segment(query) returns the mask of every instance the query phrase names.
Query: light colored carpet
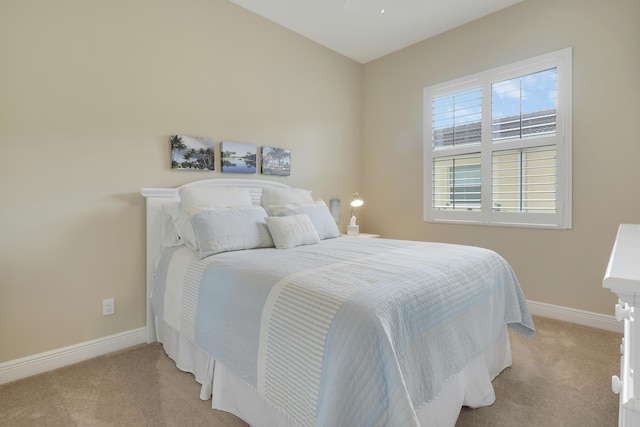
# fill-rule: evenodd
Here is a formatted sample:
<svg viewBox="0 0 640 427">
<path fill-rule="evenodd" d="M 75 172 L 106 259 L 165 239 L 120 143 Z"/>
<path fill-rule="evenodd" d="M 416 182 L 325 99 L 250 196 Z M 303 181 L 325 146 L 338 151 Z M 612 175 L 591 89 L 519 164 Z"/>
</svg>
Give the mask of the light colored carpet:
<svg viewBox="0 0 640 427">
<path fill-rule="evenodd" d="M 618 420 L 618 396 L 611 391 L 611 376 L 620 372 L 620 346 L 622 334 L 615 333 L 545 318 L 534 317 L 537 333 L 529 340 L 510 332 L 513 360 L 513 364 L 499 375 L 493 382 L 497 400 L 492 406 L 470 410 L 463 407 L 456 427 L 472 426 L 477 427 L 510 426 L 547 427 L 616 427 Z"/>
<path fill-rule="evenodd" d="M 211 402 L 198 400 L 199 386 L 190 374 L 180 372 L 157 343 L 138 347 L 0 386 L 0 426 L 201 426 L 239 427 L 247 425 L 230 414 L 210 409 Z M 456 427 L 475 426 L 479 427 L 514 426 L 540 427 L 585 426 L 601 427 L 617 425 L 617 396 L 611 392 L 610 376 L 619 372 L 619 334 L 537 317 L 535 321 L 538 332 L 530 341 L 512 333 L 513 365 L 505 370 L 494 382 L 497 397 L 495 405 L 477 409 L 463 409 Z"/>
</svg>

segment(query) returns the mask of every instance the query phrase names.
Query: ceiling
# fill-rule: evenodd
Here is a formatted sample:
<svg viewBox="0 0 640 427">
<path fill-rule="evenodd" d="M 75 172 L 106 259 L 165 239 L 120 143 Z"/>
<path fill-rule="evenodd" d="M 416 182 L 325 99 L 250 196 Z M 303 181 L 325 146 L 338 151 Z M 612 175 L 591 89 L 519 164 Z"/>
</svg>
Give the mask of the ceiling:
<svg viewBox="0 0 640 427">
<path fill-rule="evenodd" d="M 523 0 L 229 0 L 234 3 L 352 59 L 361 63 L 368 62 L 476 19 L 517 3 Z"/>
</svg>

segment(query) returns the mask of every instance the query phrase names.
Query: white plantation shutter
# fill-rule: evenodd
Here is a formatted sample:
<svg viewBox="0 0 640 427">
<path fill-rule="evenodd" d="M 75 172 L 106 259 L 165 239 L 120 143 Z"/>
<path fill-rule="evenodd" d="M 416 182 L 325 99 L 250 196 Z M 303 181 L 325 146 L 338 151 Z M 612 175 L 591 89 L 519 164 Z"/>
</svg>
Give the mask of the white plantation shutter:
<svg viewBox="0 0 640 427">
<path fill-rule="evenodd" d="M 492 84 L 492 141 L 497 141 L 534 136 L 555 135 L 556 129 L 557 87 L 557 68 L 550 69 L 499 82 Z"/>
<path fill-rule="evenodd" d="M 546 213 L 557 213 L 557 197 L 556 186 L 557 164 L 556 151 L 555 146 L 530 149 L 510 150 L 493 153 L 492 161 L 492 206 L 494 211 L 511 212 Z"/>
<path fill-rule="evenodd" d="M 433 147 L 440 147 L 455 146 L 472 143 L 479 143 L 481 139 L 482 90 L 480 86 L 466 90 L 434 98 L 432 103 L 433 143 Z"/>
<path fill-rule="evenodd" d="M 479 153 L 461 156 L 441 157 L 434 159 L 433 172 L 433 201 L 435 209 L 466 210 L 479 210 L 481 205 L 481 179 L 480 166 L 481 158 Z"/>
<path fill-rule="evenodd" d="M 425 220 L 565 228 L 571 227 L 571 134 L 571 49 L 566 49 L 442 84 L 424 88 Z"/>
</svg>

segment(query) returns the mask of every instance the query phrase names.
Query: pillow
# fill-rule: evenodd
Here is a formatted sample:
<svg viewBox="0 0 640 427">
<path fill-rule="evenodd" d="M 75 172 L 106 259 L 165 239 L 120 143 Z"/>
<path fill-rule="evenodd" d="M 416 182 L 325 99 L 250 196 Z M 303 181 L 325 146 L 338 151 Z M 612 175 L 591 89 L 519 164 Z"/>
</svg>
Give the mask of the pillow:
<svg viewBox="0 0 640 427">
<path fill-rule="evenodd" d="M 183 187 L 179 188 L 179 192 L 182 208 L 188 211 L 190 207 L 219 208 L 245 206 L 251 206 L 253 205 L 248 188 L 236 187 L 210 186 L 205 186 L 187 187 Z"/>
<path fill-rule="evenodd" d="M 174 220 L 174 225 L 175 229 L 184 245 L 193 250 L 198 251 L 198 243 L 191 220 L 191 215 L 179 206 L 178 211 L 176 218 Z"/>
<path fill-rule="evenodd" d="M 200 259 L 222 252 L 267 247 L 273 247 L 274 244 L 265 221 L 266 211 L 260 206 L 249 206 L 245 207 L 220 208 L 212 209 L 194 209 L 191 220 L 197 241 Z"/>
<path fill-rule="evenodd" d="M 319 236 L 310 218 L 306 213 L 299 215 L 294 215 L 279 217 L 268 217 L 265 219 L 274 242 L 277 249 L 286 249 L 298 246 L 305 245 L 316 244 L 320 242 Z"/>
<path fill-rule="evenodd" d="M 310 189 L 308 190 L 297 188 L 284 188 L 264 187 L 262 191 L 261 200 L 261 205 L 266 208 L 273 205 L 282 205 L 306 203 L 313 202 Z"/>
<path fill-rule="evenodd" d="M 179 212 L 179 202 L 172 202 L 162 205 L 163 221 L 162 244 L 165 247 L 174 247 L 183 244 L 179 234 L 176 229 L 175 225 Z"/>
<path fill-rule="evenodd" d="M 314 202 L 308 203 L 270 206 L 266 209 L 270 216 L 274 216 L 278 217 L 303 214 L 307 214 L 310 218 L 321 240 L 340 236 L 339 230 L 329 210 L 324 201 L 319 200 Z"/>
<path fill-rule="evenodd" d="M 192 250 L 199 251 L 198 242 L 191 221 L 191 216 L 190 212 L 194 207 L 203 208 L 219 208 L 243 206 L 253 206 L 248 188 L 204 185 L 193 187 L 181 187 L 178 191 L 180 198 L 180 205 L 177 215 L 174 219 L 174 226 L 183 243 Z"/>
</svg>

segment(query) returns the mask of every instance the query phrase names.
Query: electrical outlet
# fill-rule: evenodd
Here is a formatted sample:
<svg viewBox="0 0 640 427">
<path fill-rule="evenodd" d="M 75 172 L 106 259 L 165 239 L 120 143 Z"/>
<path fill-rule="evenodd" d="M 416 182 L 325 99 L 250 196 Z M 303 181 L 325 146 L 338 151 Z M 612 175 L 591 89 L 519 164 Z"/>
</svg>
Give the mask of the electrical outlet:
<svg viewBox="0 0 640 427">
<path fill-rule="evenodd" d="M 102 312 L 103 316 L 111 315 L 115 313 L 115 299 L 113 298 L 107 298 L 109 299 L 104 299 L 102 303 Z"/>
</svg>

